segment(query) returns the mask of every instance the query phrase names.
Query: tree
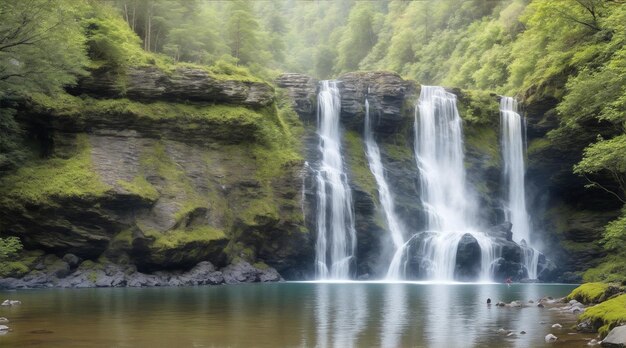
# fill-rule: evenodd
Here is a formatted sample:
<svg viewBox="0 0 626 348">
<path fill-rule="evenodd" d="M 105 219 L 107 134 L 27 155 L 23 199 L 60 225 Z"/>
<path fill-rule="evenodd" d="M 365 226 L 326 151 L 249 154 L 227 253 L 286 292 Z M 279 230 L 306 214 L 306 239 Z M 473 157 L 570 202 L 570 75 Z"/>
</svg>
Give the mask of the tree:
<svg viewBox="0 0 626 348">
<path fill-rule="evenodd" d="M 78 19 L 86 7 L 82 1 L 56 0 L 5 0 L 0 3 L 0 98 L 8 93 L 27 91 L 43 91 L 48 92 L 57 91 L 63 86 L 75 83 L 78 76 L 86 73 L 84 67 L 87 62 L 81 25 Z"/>
<path fill-rule="evenodd" d="M 64 86 L 74 84 L 78 76 L 86 74 L 84 68 L 87 63 L 84 45 L 85 40 L 79 19 L 87 8 L 85 3 L 81 1 L 57 0 L 0 0 L 0 172 L 13 168 L 20 162 L 23 156 L 23 146 L 21 142 L 21 130 L 15 119 L 14 100 L 15 96 L 38 92 L 53 93 L 61 91 Z"/>
<path fill-rule="evenodd" d="M 358 69 L 359 64 L 367 55 L 377 42 L 377 36 L 374 27 L 374 14 L 373 10 L 368 2 L 362 2 L 353 7 L 350 13 L 347 27 L 343 34 L 339 45 L 337 63 L 337 71 L 348 71 Z"/>
<path fill-rule="evenodd" d="M 238 64 L 247 64 L 255 61 L 256 56 L 255 54 L 259 52 L 257 32 L 259 29 L 259 25 L 254 16 L 252 8 L 249 2 L 240 0 L 236 0 L 231 2 L 227 10 L 228 14 L 226 25 L 226 29 L 228 41 L 228 45 L 231 50 L 231 55 L 237 59 Z"/>
</svg>

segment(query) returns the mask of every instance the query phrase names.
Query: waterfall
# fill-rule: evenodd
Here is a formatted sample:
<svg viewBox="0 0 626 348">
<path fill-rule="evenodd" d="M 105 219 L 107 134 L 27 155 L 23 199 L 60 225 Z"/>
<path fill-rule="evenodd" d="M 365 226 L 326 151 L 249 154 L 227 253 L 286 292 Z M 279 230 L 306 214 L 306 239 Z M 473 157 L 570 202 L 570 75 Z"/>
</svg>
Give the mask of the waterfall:
<svg viewBox="0 0 626 348">
<path fill-rule="evenodd" d="M 425 239 L 423 244 L 424 252 L 431 264 L 430 277 L 439 280 L 453 280 L 456 263 L 456 256 L 459 243 L 464 234 L 468 233 L 476 239 L 481 251 L 481 263 L 480 280 L 490 280 L 491 266 L 495 258 L 495 251 L 490 238 L 475 229 L 476 223 L 474 219 L 477 204 L 466 190 L 466 177 L 464 163 L 462 123 L 456 105 L 456 96 L 437 86 L 422 86 L 421 92 L 415 114 L 415 142 L 414 149 L 421 180 L 420 187 L 422 203 L 426 213 L 426 230 L 432 232 Z"/>
<path fill-rule="evenodd" d="M 400 220 L 395 211 L 394 197 L 390 189 L 384 174 L 384 169 L 381 159 L 380 150 L 375 140 L 371 125 L 371 121 L 369 109 L 369 102 L 366 98 L 365 103 L 364 137 L 366 148 L 366 153 L 370 169 L 375 178 L 378 189 L 379 197 L 387 224 L 396 252 L 402 248 L 404 244 L 404 228 Z M 394 280 L 401 279 L 400 264 L 399 260 L 395 261 L 395 255 L 387 273 L 387 279 Z"/>
<path fill-rule="evenodd" d="M 525 122 L 517 111 L 517 103 L 515 99 L 510 97 L 502 97 L 500 103 L 501 125 L 501 137 L 504 167 L 504 178 L 507 186 L 505 211 L 506 219 L 511 222 L 512 226 L 513 239 L 522 246 L 524 263 L 528 271 L 528 277 L 536 280 L 539 253 L 531 247 L 530 234 L 530 222 L 526 207 L 525 192 L 525 182 L 524 143 L 523 139 Z"/>
<path fill-rule="evenodd" d="M 318 108 L 317 119 L 318 123 L 319 147 L 321 159 L 316 175 L 317 191 L 317 220 L 316 263 L 316 272 L 318 279 L 349 279 L 351 265 L 354 261 L 356 246 L 356 235 L 351 193 L 344 167 L 341 151 L 341 140 L 340 119 L 341 103 L 339 90 L 336 81 L 321 81 L 318 97 Z"/>
</svg>

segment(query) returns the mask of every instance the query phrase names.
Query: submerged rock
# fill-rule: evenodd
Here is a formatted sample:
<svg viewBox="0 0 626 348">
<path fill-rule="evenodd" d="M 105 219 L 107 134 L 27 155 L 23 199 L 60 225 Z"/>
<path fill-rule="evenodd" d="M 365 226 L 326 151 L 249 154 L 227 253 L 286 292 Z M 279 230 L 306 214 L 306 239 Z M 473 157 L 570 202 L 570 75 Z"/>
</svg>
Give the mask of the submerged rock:
<svg viewBox="0 0 626 348">
<path fill-rule="evenodd" d="M 8 319 L 4 317 L 0 317 L 0 324 L 4 324 L 9 323 L 9 320 Z"/>
<path fill-rule="evenodd" d="M 545 342 L 550 343 L 554 342 L 558 340 L 558 337 L 552 334 L 549 334 L 545 336 Z"/>
</svg>

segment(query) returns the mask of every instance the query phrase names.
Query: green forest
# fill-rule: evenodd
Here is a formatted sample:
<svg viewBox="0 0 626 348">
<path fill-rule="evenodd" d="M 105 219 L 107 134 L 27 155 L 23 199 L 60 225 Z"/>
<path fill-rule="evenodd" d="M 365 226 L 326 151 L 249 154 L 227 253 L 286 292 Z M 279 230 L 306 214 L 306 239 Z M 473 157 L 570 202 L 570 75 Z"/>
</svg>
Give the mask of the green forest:
<svg viewBox="0 0 626 348">
<path fill-rule="evenodd" d="M 206 67 L 220 73 L 237 74 L 270 81 L 282 72 L 302 72 L 323 80 L 356 70 L 389 70 L 424 84 L 436 84 L 517 96 L 523 100 L 554 99 L 560 127 L 549 132 L 549 141 L 559 146 L 582 148 L 580 160 L 571 170 L 587 180 L 589 189 L 608 191 L 615 201 L 624 204 L 626 198 L 626 5 L 619 0 L 497 1 L 348 1 L 221 1 L 125 0 L 115 1 L 32 0 L 3 2 L 0 9 L 1 24 L 0 35 L 0 168 L 4 176 L 27 161 L 19 123 L 15 122 L 13 105 L 19 98 L 43 95 L 57 96 L 83 76 L 101 68 L 122 69 L 129 66 L 186 64 Z M 622 246 L 626 241 L 626 213 L 606 226 L 603 244 L 610 257 L 601 267 L 609 278 L 626 274 L 626 255 Z M 5 238 L 3 250 L 13 250 L 18 242 Z"/>
</svg>

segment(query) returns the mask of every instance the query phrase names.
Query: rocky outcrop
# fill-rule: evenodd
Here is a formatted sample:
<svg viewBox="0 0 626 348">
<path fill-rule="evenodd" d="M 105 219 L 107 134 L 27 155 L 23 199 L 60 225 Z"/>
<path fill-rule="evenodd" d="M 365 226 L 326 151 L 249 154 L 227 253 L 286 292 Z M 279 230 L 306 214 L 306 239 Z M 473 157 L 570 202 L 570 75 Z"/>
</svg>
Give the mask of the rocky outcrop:
<svg viewBox="0 0 626 348">
<path fill-rule="evenodd" d="M 388 135 L 398 132 L 404 126 L 407 117 L 412 116 L 406 109 L 412 109 L 412 99 L 416 97 L 417 88 L 414 82 L 402 79 L 398 74 L 389 72 L 354 72 L 339 76 L 341 97 L 342 123 L 348 128 L 360 131 L 363 127 L 365 111 L 365 98 L 370 103 L 370 115 L 373 121 L 375 132 L 382 135 Z"/>
<path fill-rule="evenodd" d="M 276 80 L 276 84 L 278 87 L 286 89 L 294 110 L 298 113 L 303 120 L 313 120 L 315 116 L 317 108 L 317 87 L 318 81 L 315 79 L 307 75 L 296 73 L 287 73 L 279 76 Z"/>
<path fill-rule="evenodd" d="M 530 93 L 525 96 L 524 110 L 528 125 L 528 143 L 527 200 L 530 213 L 534 218 L 533 225 L 544 243 L 549 257 L 558 260 L 565 275 L 560 281 L 580 281 L 579 273 L 598 264 L 605 254 L 601 244 L 604 228 L 608 222 L 619 216 L 621 204 L 603 190 L 586 188 L 587 183 L 584 178 L 573 173 L 572 167 L 581 160 L 584 147 L 595 141 L 597 136 L 614 130 L 595 121 L 564 134 L 554 133 L 549 136 L 547 133 L 560 127 L 556 107 L 558 100 L 553 97 Z"/>
<path fill-rule="evenodd" d="M 470 234 L 464 234 L 459 243 L 457 248 L 455 274 L 454 275 L 456 280 L 463 281 L 472 281 L 478 279 L 480 275 L 481 265 L 481 250 L 477 240 Z"/>
<path fill-rule="evenodd" d="M 212 263 L 205 261 L 201 262 L 186 272 L 167 272 L 161 271 L 150 274 L 138 272 L 134 266 L 130 265 L 106 264 L 95 264 L 89 261 L 85 261 L 77 267 L 72 267 L 71 273 L 67 263 L 68 273 L 60 274 L 53 268 L 47 267 L 32 271 L 20 279 L 12 278 L 0 279 L 0 289 L 19 289 L 56 287 L 67 288 L 106 287 L 143 287 L 166 286 L 186 286 L 232 284 L 260 282 L 273 282 L 284 281 L 276 270 L 266 265 L 256 267 L 246 262 L 242 261 L 219 270 Z"/>
<path fill-rule="evenodd" d="M 136 101 L 103 98 L 120 95 L 114 90 L 118 85 L 99 80 L 111 75 L 98 75 L 83 81 L 74 91 L 94 93 L 100 99 L 67 96 L 67 103 L 36 104 L 41 100 L 27 101 L 20 113 L 20 120 L 39 143 L 45 156 L 28 163 L 15 173 L 0 179 L 0 233 L 19 237 L 27 250 L 39 250 L 59 257 L 69 253 L 80 259 L 128 266 L 145 275 L 133 280 L 120 277 L 129 270 L 103 275 L 98 283 L 107 286 L 180 283 L 189 284 L 185 277 L 165 280 L 155 272 L 163 271 L 179 275 L 189 272 L 201 261 L 223 268 L 239 260 L 271 269 L 294 278 L 305 278 L 312 265 L 312 246 L 298 201 L 301 185 L 298 139 L 286 139 L 283 146 L 268 142 L 268 135 L 290 137 L 269 110 L 252 110 L 274 102 L 274 90 L 266 83 L 218 79 L 209 72 L 180 67 L 169 73 L 151 67 L 131 69 L 127 74 L 126 96 Z M 54 272 L 40 272 L 30 260 L 17 268 L 23 276 L 25 267 L 30 267 L 24 282 L 70 286 L 83 283 L 87 275 L 73 271 L 77 260 L 58 261 Z M 250 266 L 231 277 L 237 280 L 242 272 L 261 281 L 281 278 L 279 273 L 265 272 L 257 276 Z M 267 155 L 279 147 L 282 156 Z"/>
<path fill-rule="evenodd" d="M 198 68 L 178 67 L 171 72 L 167 72 L 155 66 L 132 67 L 120 74 L 108 70 L 95 71 L 88 77 L 81 80 L 78 88 L 73 92 L 109 97 L 120 97 L 124 96 L 134 100 L 149 101 L 163 100 L 170 101 L 185 101 L 215 103 L 225 103 L 257 108 L 271 104 L 274 99 L 274 92 L 271 86 L 263 82 L 259 82 L 244 78 L 217 75 Z"/>
</svg>

